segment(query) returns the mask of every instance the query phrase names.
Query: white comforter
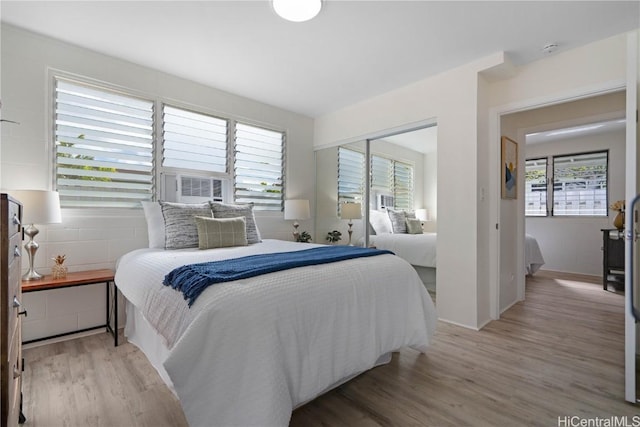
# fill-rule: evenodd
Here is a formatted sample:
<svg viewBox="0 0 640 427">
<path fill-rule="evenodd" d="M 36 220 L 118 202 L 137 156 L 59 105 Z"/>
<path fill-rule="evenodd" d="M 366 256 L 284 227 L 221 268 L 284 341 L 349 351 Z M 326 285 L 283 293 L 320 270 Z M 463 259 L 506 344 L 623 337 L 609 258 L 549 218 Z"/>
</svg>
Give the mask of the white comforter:
<svg viewBox="0 0 640 427">
<path fill-rule="evenodd" d="M 542 265 L 544 265 L 545 261 L 541 252 L 539 245 L 537 241 L 532 235 L 526 234 L 525 237 L 525 275 L 532 275 L 540 269 Z"/>
<path fill-rule="evenodd" d="M 418 266 L 436 268 L 436 245 L 437 233 L 410 234 L 400 233 L 383 233 L 370 236 L 370 243 L 379 249 L 386 249 L 393 252 L 413 265 Z"/>
<path fill-rule="evenodd" d="M 247 247 L 216 249 L 207 251 L 142 249 L 127 254 L 119 260 L 115 280 L 118 287 L 127 299 L 140 309 L 147 320 L 166 340 L 170 352 L 164 366 L 172 381 L 191 426 L 236 425 L 284 426 L 288 424 L 293 408 L 315 397 L 340 381 L 371 368 L 381 355 L 408 345 L 424 353 L 434 333 L 436 318 L 434 305 L 413 268 L 405 261 L 393 255 L 384 255 L 317 266 L 311 266 L 210 286 L 189 309 L 181 293 L 161 284 L 164 275 L 176 267 L 186 264 L 262 253 L 301 250 L 315 245 L 267 240 Z"/>
</svg>

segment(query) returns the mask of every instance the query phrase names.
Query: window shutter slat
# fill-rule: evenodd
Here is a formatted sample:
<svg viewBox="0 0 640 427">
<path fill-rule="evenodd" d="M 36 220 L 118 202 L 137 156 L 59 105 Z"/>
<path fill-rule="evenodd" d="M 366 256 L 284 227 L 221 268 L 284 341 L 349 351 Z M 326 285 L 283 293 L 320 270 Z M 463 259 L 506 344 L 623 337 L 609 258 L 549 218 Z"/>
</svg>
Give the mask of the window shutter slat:
<svg viewBox="0 0 640 427">
<path fill-rule="evenodd" d="M 56 184 L 63 207 L 138 207 L 141 200 L 151 200 L 153 191 L 153 102 L 114 92 L 56 79 L 55 132 Z"/>
<path fill-rule="evenodd" d="M 163 104 L 163 153 L 162 166 L 183 169 L 222 173 L 227 173 L 227 138 L 228 122 L 223 119 Z"/>
<path fill-rule="evenodd" d="M 282 210 L 283 200 L 284 146 L 284 133 L 261 128 L 237 122 L 235 132 L 234 143 L 234 172 L 235 178 L 234 201 L 244 203 L 253 202 L 255 210 Z"/>
</svg>

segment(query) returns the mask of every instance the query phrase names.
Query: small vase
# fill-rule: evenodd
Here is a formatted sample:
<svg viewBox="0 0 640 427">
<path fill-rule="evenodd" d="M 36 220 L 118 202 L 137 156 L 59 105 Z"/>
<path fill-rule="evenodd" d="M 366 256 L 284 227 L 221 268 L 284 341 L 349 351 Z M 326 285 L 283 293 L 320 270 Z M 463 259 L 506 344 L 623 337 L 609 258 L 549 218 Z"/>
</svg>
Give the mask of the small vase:
<svg viewBox="0 0 640 427">
<path fill-rule="evenodd" d="M 61 279 L 66 278 L 68 269 L 67 268 L 67 267 L 61 264 L 55 264 L 52 268 L 52 273 L 53 279 Z"/>
<path fill-rule="evenodd" d="M 624 229 L 625 223 L 625 214 L 623 211 L 619 211 L 615 218 L 614 219 L 613 223 L 614 227 L 621 231 Z"/>
</svg>

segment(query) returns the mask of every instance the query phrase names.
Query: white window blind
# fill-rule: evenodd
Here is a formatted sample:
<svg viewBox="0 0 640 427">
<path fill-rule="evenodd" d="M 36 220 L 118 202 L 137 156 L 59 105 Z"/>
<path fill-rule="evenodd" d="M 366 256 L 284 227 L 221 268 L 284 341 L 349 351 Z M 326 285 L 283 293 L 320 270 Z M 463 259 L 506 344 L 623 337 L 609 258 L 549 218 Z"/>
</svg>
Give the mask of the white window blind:
<svg viewBox="0 0 640 427">
<path fill-rule="evenodd" d="M 162 166 L 169 167 L 210 172 L 227 173 L 227 134 L 228 124 L 226 120 L 170 106 L 163 105 L 163 155 Z"/>
<path fill-rule="evenodd" d="M 607 177 L 608 151 L 558 156 L 553 156 L 553 216 L 606 216 L 608 208 L 607 201 Z"/>
<path fill-rule="evenodd" d="M 364 175 L 365 157 L 363 153 L 356 151 L 339 147 L 338 150 L 338 213 L 340 213 L 340 207 L 343 203 L 352 202 L 360 202 L 363 200 L 364 188 Z"/>
<path fill-rule="evenodd" d="M 153 128 L 154 106 L 153 102 L 113 91 L 78 84 L 56 78 L 55 97 L 55 172 L 56 185 L 63 207 L 139 207 L 142 200 L 151 200 L 153 192 Z"/>
<path fill-rule="evenodd" d="M 238 202 L 253 202 L 256 210 L 281 210 L 283 202 L 284 138 L 283 132 L 278 132 L 240 123 L 236 123 L 235 135 L 234 171 L 235 177 L 234 200 Z"/>
<path fill-rule="evenodd" d="M 525 216 L 547 216 L 547 158 L 540 158 L 538 159 L 527 159 L 525 165 Z"/>
<path fill-rule="evenodd" d="M 393 194 L 394 169 L 393 162 L 389 159 L 378 156 L 371 156 L 371 187 L 374 192 L 378 194 L 389 195 Z"/>
<path fill-rule="evenodd" d="M 408 211 L 414 209 L 413 200 L 413 166 L 402 162 L 394 161 L 394 184 L 395 208 Z"/>
</svg>

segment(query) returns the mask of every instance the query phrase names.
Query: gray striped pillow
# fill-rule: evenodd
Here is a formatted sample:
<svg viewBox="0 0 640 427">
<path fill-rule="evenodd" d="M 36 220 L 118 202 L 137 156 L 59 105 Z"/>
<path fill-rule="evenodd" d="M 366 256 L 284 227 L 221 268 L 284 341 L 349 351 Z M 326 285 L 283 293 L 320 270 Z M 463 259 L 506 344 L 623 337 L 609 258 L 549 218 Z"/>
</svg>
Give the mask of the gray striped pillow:
<svg viewBox="0 0 640 427">
<path fill-rule="evenodd" d="M 245 217 L 229 218 L 224 218 L 220 219 L 196 216 L 195 220 L 197 228 L 199 241 L 199 249 L 208 249 L 224 247 L 243 246 L 247 246 L 246 228 Z"/>
<path fill-rule="evenodd" d="M 164 245 L 165 249 L 178 249 L 196 247 L 199 245 L 198 233 L 194 216 L 211 217 L 211 208 L 208 203 L 194 204 L 185 204 L 160 201 L 162 212 L 164 218 L 165 234 L 165 240 Z"/>
<path fill-rule="evenodd" d="M 229 218 L 244 217 L 246 222 L 246 232 L 247 240 L 249 244 L 261 242 L 261 237 L 255 221 L 253 209 L 253 203 L 245 204 L 226 204 L 219 202 L 215 202 L 211 201 L 210 203 L 214 218 Z"/>
<path fill-rule="evenodd" d="M 387 209 L 388 215 L 392 225 L 393 233 L 407 233 L 406 222 L 406 213 L 403 211 L 398 211 L 390 209 Z"/>
</svg>

